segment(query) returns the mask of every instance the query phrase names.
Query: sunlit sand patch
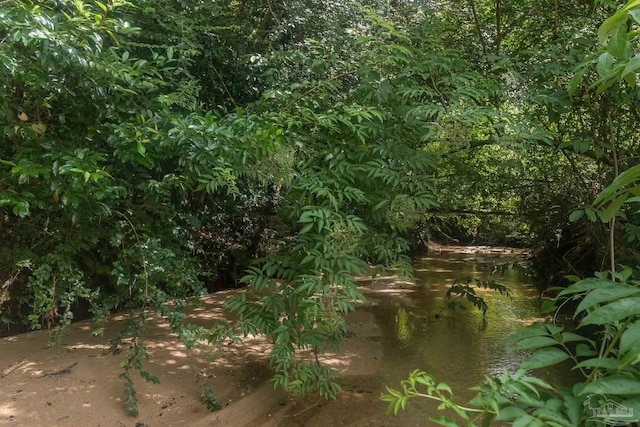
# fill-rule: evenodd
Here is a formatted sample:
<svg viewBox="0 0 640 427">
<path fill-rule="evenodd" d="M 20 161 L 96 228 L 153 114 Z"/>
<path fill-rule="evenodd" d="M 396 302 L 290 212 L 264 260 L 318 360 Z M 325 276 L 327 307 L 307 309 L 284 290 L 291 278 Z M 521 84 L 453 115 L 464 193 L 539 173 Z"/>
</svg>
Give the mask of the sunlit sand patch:
<svg viewBox="0 0 640 427">
<path fill-rule="evenodd" d="M 3 418 L 8 417 L 16 413 L 15 407 L 12 403 L 9 403 L 5 404 L 0 404 L 0 414 Z"/>
</svg>

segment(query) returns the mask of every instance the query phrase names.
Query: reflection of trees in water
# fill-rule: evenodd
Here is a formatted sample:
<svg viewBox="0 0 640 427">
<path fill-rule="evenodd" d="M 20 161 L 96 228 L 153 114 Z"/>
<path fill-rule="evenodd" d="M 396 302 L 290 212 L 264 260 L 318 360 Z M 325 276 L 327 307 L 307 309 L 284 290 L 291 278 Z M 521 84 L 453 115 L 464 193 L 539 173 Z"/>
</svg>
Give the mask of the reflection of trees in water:
<svg viewBox="0 0 640 427">
<path fill-rule="evenodd" d="M 513 372 L 522 361 L 528 357 L 528 352 L 509 352 L 504 339 L 520 327 L 539 319 L 538 292 L 532 287 L 527 287 L 528 279 L 514 270 L 506 270 L 506 274 L 492 277 L 509 287 L 512 293 L 512 299 L 506 298 L 498 292 L 482 289 L 476 289 L 478 295 L 485 299 L 489 307 L 485 317 L 481 311 L 465 303 L 466 309 L 452 312 L 439 312 L 445 302 L 446 292 L 457 278 L 465 276 L 487 280 L 492 268 L 478 268 L 477 258 L 466 254 L 442 253 L 417 260 L 415 264 L 416 286 L 415 292 L 404 294 L 393 301 L 383 302 L 374 309 L 389 340 L 385 341 L 385 376 L 394 380 L 415 368 L 423 370 L 451 386 L 460 402 L 472 399 L 477 393 L 469 388 L 482 382 L 486 376 L 496 378 L 503 374 L 505 370 Z M 573 372 L 565 368 L 551 369 L 541 374 L 545 380 L 561 385 L 572 383 Z M 435 410 L 428 402 L 420 406 L 430 414 L 434 414 Z M 442 316 L 436 318 L 438 311 Z"/>
<path fill-rule="evenodd" d="M 421 368 L 427 370 L 461 391 L 483 379 L 485 375 L 499 373 L 513 365 L 514 360 L 518 361 L 524 356 L 508 354 L 501 339 L 522 325 L 512 320 L 519 318 L 525 319 L 536 317 L 535 293 L 526 292 L 524 280 L 517 272 L 508 270 L 496 280 L 505 283 L 513 292 L 511 301 L 499 293 L 477 288 L 478 295 L 485 299 L 489 307 L 485 317 L 481 311 L 465 303 L 466 309 L 453 312 L 440 312 L 447 291 L 458 277 L 467 276 L 483 280 L 489 279 L 492 268 L 478 268 L 477 258 L 468 254 L 433 254 L 416 262 L 416 284 L 421 286 L 412 301 L 417 306 L 394 306 L 395 324 L 395 337 L 406 353 L 417 355 Z M 501 262 L 505 259 L 496 258 L 495 262 Z M 436 318 L 438 311 L 443 316 Z"/>
<path fill-rule="evenodd" d="M 404 346 L 408 346 L 413 335 L 415 328 L 411 318 L 407 312 L 403 307 L 399 306 L 396 311 L 395 324 L 395 331 L 396 339 Z"/>
</svg>

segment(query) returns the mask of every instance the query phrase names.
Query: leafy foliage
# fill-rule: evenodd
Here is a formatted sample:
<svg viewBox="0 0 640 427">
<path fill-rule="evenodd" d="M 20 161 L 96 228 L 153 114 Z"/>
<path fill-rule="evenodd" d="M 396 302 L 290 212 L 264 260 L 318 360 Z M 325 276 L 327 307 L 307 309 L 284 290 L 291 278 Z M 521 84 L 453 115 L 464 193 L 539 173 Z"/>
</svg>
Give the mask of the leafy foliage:
<svg viewBox="0 0 640 427">
<path fill-rule="evenodd" d="M 468 278 L 456 279 L 447 291 L 446 296 L 447 301 L 444 308 L 449 310 L 464 309 L 466 308 L 459 300 L 466 300 L 476 308 L 482 311 L 484 317 L 489 308 L 485 300 L 479 296 L 474 288 L 479 289 L 486 289 L 496 291 L 502 295 L 511 298 L 511 293 L 508 287 L 493 280 L 489 279 L 474 279 L 467 277 Z"/>
<path fill-rule="evenodd" d="M 362 298 L 354 278 L 389 266 L 410 275 L 409 241 L 419 225 L 428 237 L 462 231 L 480 239 L 539 243 L 560 253 L 556 274 L 579 273 L 571 261 L 580 259 L 591 268 L 609 255 L 612 260 L 611 290 L 581 307 L 582 321 L 603 327 L 613 342 L 633 347 L 619 314 L 637 315 L 631 305 L 635 276 L 618 276 L 612 254 L 622 239 L 630 249 L 618 251 L 618 262 L 635 265 L 640 238 L 639 218 L 633 207 L 638 200 L 637 137 L 637 1 L 630 1 L 595 31 L 596 20 L 610 10 L 604 5 L 587 14 L 583 4 L 555 1 L 553 24 L 537 2 L 472 0 L 462 12 L 457 2 L 400 2 L 224 1 L 17 1 L 2 3 L 0 15 L 0 114 L 3 143 L 0 147 L 0 320 L 51 329 L 55 340 L 74 319 L 91 315 L 101 320 L 114 311 L 131 310 L 130 323 L 112 343 L 130 346 L 123 368 L 126 406 L 135 412 L 136 396 L 131 374 L 135 369 L 151 382 L 155 378 L 144 371 L 143 330 L 151 311 L 165 317 L 190 349 L 200 340 L 263 333 L 273 341 L 274 382 L 296 395 L 313 391 L 330 398 L 339 390 L 336 373 L 318 362 L 320 352 L 339 347 L 347 331 L 343 316 Z M 249 290 L 228 303 L 240 322 L 207 330 L 184 324 L 183 307 L 208 289 L 246 284 Z M 528 344 L 554 341 L 531 366 L 583 357 L 549 330 Z M 477 287 L 508 291 L 494 282 L 459 282 L 450 291 L 485 311 Z M 218 404 L 207 384 L 202 399 L 213 409 Z M 614 182 L 593 204 L 589 203 L 610 179 Z M 504 383 L 524 381 L 521 376 L 504 378 Z M 616 377 L 602 389 L 619 386 Z"/>
<path fill-rule="evenodd" d="M 201 332 L 182 324 L 184 304 L 204 291 L 202 279 L 226 273 L 235 281 L 253 257 L 266 256 L 243 276 L 252 287 L 245 300 L 229 303 L 241 316 L 240 333 L 264 333 L 274 340 L 274 365 L 279 372 L 274 381 L 297 393 L 317 388 L 325 396 L 336 395 L 335 372 L 296 359 L 295 350 L 311 348 L 315 353 L 338 346 L 346 331 L 341 317 L 361 296 L 353 280 L 372 262 L 410 269 L 404 233 L 412 227 L 420 211 L 435 204 L 429 183 L 436 159 L 419 149 L 424 124 L 405 118 L 408 108 L 424 101 L 414 92 L 376 96 L 387 72 L 397 86 L 425 71 L 420 68 L 401 76 L 403 52 L 424 53 L 410 39 L 387 24 L 381 26 L 385 39 L 398 39 L 408 46 L 389 51 L 386 43 L 360 37 L 366 30 L 336 39 L 329 28 L 315 28 L 325 36 L 311 42 L 304 31 L 285 29 L 308 9 L 274 10 L 270 4 L 192 4 L 184 10 L 178 3 L 18 2 L 3 7 L 0 54 L 2 95 L 0 111 L 5 120 L 0 195 L 4 233 L 9 236 L 10 273 L 26 277 L 26 287 L 12 286 L 2 298 L 18 305 L 17 313 L 31 306 L 30 326 L 54 328 L 56 335 L 68 326 L 81 304 L 101 320 L 114 310 L 152 308 L 168 318 L 171 328 L 193 346 Z M 114 339 L 115 346 L 130 339 L 133 343 L 123 372 L 127 406 L 134 412 L 136 399 L 130 370 L 140 370 L 146 356 L 140 335 L 148 317 L 135 312 L 132 323 Z M 271 90 L 254 73 L 266 64 L 259 56 L 252 66 L 245 54 L 281 42 L 282 55 L 272 55 L 272 63 L 286 59 L 289 45 L 301 68 L 288 76 L 271 75 Z M 375 57 L 342 55 L 343 60 L 332 63 L 329 55 L 342 40 L 371 49 Z M 365 23 L 361 9 L 338 4 L 326 8 L 345 23 L 355 14 Z M 219 48 L 241 34 L 234 60 L 228 60 L 229 48 Z M 274 238 L 290 237 L 277 247 L 263 237 L 268 230 Z M 221 25 L 231 16 L 241 27 Z M 255 27 L 266 31 L 251 41 Z M 312 9 L 312 15 L 323 13 L 323 7 Z M 186 13 L 190 6 L 202 13 Z"/>
<path fill-rule="evenodd" d="M 203 388 L 203 392 L 201 396 L 201 400 L 206 406 L 209 411 L 217 411 L 223 408 L 217 400 L 213 391 L 210 385 L 205 384 Z"/>
<path fill-rule="evenodd" d="M 488 378 L 484 384 L 477 386 L 478 396 L 470 402 L 471 409 L 454 404 L 450 394 L 444 395 L 441 390 L 448 388 L 444 382 L 436 392 L 434 379 L 424 372 L 414 371 L 407 382 L 402 382 L 402 391 L 390 389 L 380 399 L 389 402 L 389 410 L 395 413 L 412 397 L 428 397 L 442 402 L 439 409 L 452 408 L 463 419 L 474 425 L 476 420 L 509 421 L 519 425 L 538 425 L 571 426 L 594 425 L 599 422 L 625 421 L 612 412 L 595 418 L 592 410 L 608 402 L 614 402 L 636 412 L 638 406 L 637 398 L 638 372 L 636 365 L 640 357 L 637 333 L 639 314 L 637 296 L 640 291 L 640 281 L 629 280 L 631 269 L 617 273 L 614 281 L 606 273 L 579 281 L 560 292 L 557 304 L 562 305 L 565 298 L 581 301 L 574 313 L 579 320 L 578 327 L 597 324 L 602 332 L 595 340 L 549 323 L 536 323 L 513 334 L 508 338 L 513 350 L 533 351 L 514 374 L 505 372 L 500 378 Z M 569 360 L 573 368 L 583 373 L 584 381 L 575 385 L 572 389 L 559 389 L 541 379 L 527 375 L 528 371 L 560 364 Z M 452 418 L 440 417 L 431 420 L 441 425 L 459 425 Z M 415 383 L 432 384 L 424 394 L 415 390 Z M 604 402 L 593 404 L 592 396 L 603 396 Z"/>
<path fill-rule="evenodd" d="M 449 395 L 444 395 L 433 387 L 435 381 L 427 373 L 416 371 L 410 375 L 410 379 L 403 382 L 401 391 L 390 389 L 380 399 L 389 402 L 389 408 L 395 412 L 404 407 L 408 398 L 419 396 L 442 401 L 440 408 L 450 407 L 470 426 L 482 419 L 483 426 L 493 420 L 511 422 L 515 425 L 540 426 L 576 426 L 627 423 L 633 415 L 638 413 L 640 374 L 636 366 L 640 358 L 640 348 L 637 344 L 638 332 L 640 282 L 637 269 L 625 268 L 619 271 L 613 260 L 615 249 L 612 242 L 611 251 L 612 267 L 610 271 L 597 273 L 592 277 L 577 281 L 559 292 L 549 308 L 554 311 L 569 303 L 575 303 L 574 317 L 578 323 L 576 333 L 550 323 L 535 323 L 513 334 L 509 339 L 514 350 L 533 351 L 514 374 L 506 373 L 499 378 L 489 378 L 477 388 L 478 396 L 470 402 L 472 408 L 465 408 L 453 403 Z M 601 191 L 591 207 L 571 214 L 571 220 L 576 221 L 584 214 L 596 221 L 596 215 L 613 230 L 613 218 L 624 217 L 623 205 L 636 203 L 638 170 L 635 166 L 619 174 L 608 187 Z M 638 11 L 639 2 L 630 1 L 600 27 L 601 40 L 614 34 L 607 47 L 622 55 L 621 46 L 627 46 L 627 19 Z M 537 378 L 525 375 L 528 371 L 565 363 L 581 373 L 584 380 L 569 389 L 557 388 Z M 439 417 L 431 420 L 441 425 L 455 426 L 459 424 L 451 418 Z M 614 84 L 605 79 L 594 85 L 600 93 Z M 415 386 L 418 382 L 429 385 L 425 394 L 417 392 Z M 586 327 L 595 327 L 598 332 L 595 337 L 587 336 Z M 625 412 L 609 411 L 610 407 L 625 408 Z M 632 40 L 638 35 L 631 33 L 628 40 Z M 626 84 L 631 84 L 636 80 L 625 79 Z M 621 41 L 615 41 L 618 33 Z"/>
<path fill-rule="evenodd" d="M 420 397 L 437 400 L 441 402 L 439 409 L 449 408 L 453 410 L 464 418 L 469 419 L 467 411 L 473 412 L 480 411 L 460 406 L 456 404 L 452 398 L 452 389 L 445 383 L 437 383 L 432 376 L 422 371 L 416 370 L 410 373 L 409 377 L 401 382 L 401 391 L 387 387 L 387 393 L 383 393 L 380 398 L 383 401 L 389 402 L 387 413 L 397 414 L 400 409 L 404 410 L 409 398 Z M 421 387 L 425 388 L 424 393 L 419 390 Z"/>
</svg>

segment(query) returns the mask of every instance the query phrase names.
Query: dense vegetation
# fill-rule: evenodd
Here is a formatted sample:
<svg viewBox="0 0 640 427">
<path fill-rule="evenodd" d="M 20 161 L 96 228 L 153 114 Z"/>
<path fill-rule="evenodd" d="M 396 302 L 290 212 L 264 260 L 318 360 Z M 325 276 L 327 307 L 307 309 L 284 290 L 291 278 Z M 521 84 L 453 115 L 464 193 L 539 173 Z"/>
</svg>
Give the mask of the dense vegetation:
<svg viewBox="0 0 640 427">
<path fill-rule="evenodd" d="M 583 323 L 599 325 L 606 334 L 572 354 L 564 342 L 581 340 L 546 325 L 529 330 L 530 348 L 544 347 L 542 355 L 524 367 L 535 368 L 570 358 L 588 373 L 585 389 L 536 400 L 521 389 L 546 385 L 517 373 L 515 390 L 557 415 L 559 398 L 570 413 L 555 425 L 578 425 L 585 390 L 628 399 L 622 388 L 640 394 L 636 365 L 638 352 L 637 291 L 640 233 L 638 172 L 640 96 L 638 90 L 640 1 L 509 1 L 324 1 L 227 0 L 223 1 L 18 1 L 0 2 L 0 107 L 3 143 L 0 147 L 0 297 L 2 323 L 61 331 L 76 317 L 90 315 L 100 319 L 117 310 L 133 310 L 132 324 L 113 342 L 134 338 L 123 376 L 130 408 L 135 411 L 135 395 L 129 374 L 146 356 L 138 331 L 150 312 L 165 316 L 189 346 L 197 340 L 261 333 L 273 340 L 274 383 L 296 394 L 316 390 L 328 398 L 338 390 L 334 371 L 294 356 L 302 348 L 316 353 L 339 346 L 347 330 L 342 317 L 361 297 L 353 278 L 388 266 L 410 275 L 410 252 L 421 240 L 440 239 L 528 245 L 537 249 L 541 289 L 562 284 L 560 296 L 579 297 L 593 289 L 576 309 Z M 240 322 L 206 331 L 183 323 L 181 309 L 190 299 L 214 288 L 248 284 L 250 289 L 228 304 L 239 315 Z M 506 420 L 535 410 L 495 397 L 483 409 Z M 571 285 L 567 275 L 587 277 L 599 270 L 609 271 Z"/>
</svg>

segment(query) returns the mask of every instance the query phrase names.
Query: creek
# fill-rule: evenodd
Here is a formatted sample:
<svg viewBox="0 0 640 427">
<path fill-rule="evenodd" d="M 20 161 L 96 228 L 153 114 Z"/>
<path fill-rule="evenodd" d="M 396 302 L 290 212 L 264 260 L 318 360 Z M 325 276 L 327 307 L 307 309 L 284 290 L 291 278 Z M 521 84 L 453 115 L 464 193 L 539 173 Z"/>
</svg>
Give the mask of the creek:
<svg viewBox="0 0 640 427">
<path fill-rule="evenodd" d="M 382 375 L 384 384 L 398 388 L 400 380 L 405 379 L 411 370 L 420 369 L 432 374 L 437 380 L 449 384 L 454 391 L 457 403 L 464 404 L 476 394 L 469 388 L 481 383 L 486 376 L 498 376 L 505 370 L 513 371 L 529 354 L 525 352 L 510 352 L 504 338 L 521 327 L 544 319 L 539 315 L 540 299 L 537 291 L 522 273 L 509 269 L 503 274 L 491 274 L 497 264 L 518 259 L 518 252 L 505 248 L 458 248 L 432 252 L 414 262 L 415 285 L 406 287 L 407 291 L 393 298 L 380 298 L 369 309 L 383 330 L 382 341 L 384 352 Z M 455 280 L 465 277 L 476 279 L 492 279 L 508 287 L 511 292 L 511 298 L 501 295 L 496 291 L 477 289 L 477 293 L 487 302 L 489 308 L 484 317 L 481 311 L 466 301 L 462 302 L 466 309 L 444 310 L 446 292 Z M 400 425 L 422 425 L 429 416 L 441 415 L 431 401 L 420 402 L 415 401 L 411 414 L 403 414 Z M 564 366 L 534 373 L 556 385 L 571 384 L 577 378 Z"/>
</svg>

